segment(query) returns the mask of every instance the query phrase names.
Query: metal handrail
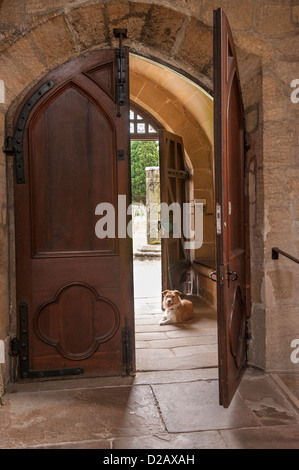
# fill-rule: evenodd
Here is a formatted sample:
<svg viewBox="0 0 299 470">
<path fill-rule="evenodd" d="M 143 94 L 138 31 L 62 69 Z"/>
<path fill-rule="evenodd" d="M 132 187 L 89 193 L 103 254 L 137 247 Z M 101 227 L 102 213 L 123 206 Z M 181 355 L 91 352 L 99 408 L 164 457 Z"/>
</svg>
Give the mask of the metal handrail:
<svg viewBox="0 0 299 470">
<path fill-rule="evenodd" d="M 287 253 L 276 247 L 272 248 L 272 259 L 278 259 L 280 254 L 284 256 L 298 264 L 299 264 L 299 259 L 296 258 Z"/>
</svg>

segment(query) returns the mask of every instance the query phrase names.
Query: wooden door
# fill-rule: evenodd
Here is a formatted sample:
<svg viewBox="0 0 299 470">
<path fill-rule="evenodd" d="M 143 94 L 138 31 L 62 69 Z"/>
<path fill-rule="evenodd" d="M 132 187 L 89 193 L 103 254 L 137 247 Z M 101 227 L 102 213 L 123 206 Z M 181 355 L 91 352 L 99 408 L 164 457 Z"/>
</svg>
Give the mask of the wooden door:
<svg viewBox="0 0 299 470">
<path fill-rule="evenodd" d="M 126 196 L 126 206 L 130 203 L 128 102 L 118 109 L 116 83 L 116 50 L 107 50 L 86 54 L 60 67 L 34 88 L 22 105 L 16 119 L 15 141 L 16 167 L 15 202 L 16 238 L 17 303 L 20 315 L 20 358 L 21 377 L 80 373 L 102 376 L 126 374 L 134 370 L 132 252 L 130 237 L 118 238 L 118 195 Z M 115 237 L 98 238 L 94 227 L 100 219 L 95 210 L 100 203 L 107 203 L 115 210 L 116 226 Z M 122 210 L 126 210 L 122 200 Z"/>
<path fill-rule="evenodd" d="M 184 158 L 184 149 L 183 142 L 181 137 L 164 130 L 159 130 L 160 166 L 161 210 L 161 241 L 162 263 L 162 290 L 169 289 L 173 290 L 176 289 L 184 293 L 188 293 L 188 275 L 190 267 L 189 253 L 185 248 L 185 236 L 183 224 L 183 204 L 188 201 L 188 173 Z M 162 208 L 165 203 L 165 210 Z"/>
<path fill-rule="evenodd" d="M 244 188 L 244 122 L 243 109 L 236 54 L 232 35 L 226 15 L 219 9 L 214 12 L 214 70 L 215 108 L 214 112 L 215 152 L 215 163 L 217 255 L 217 288 L 219 375 L 220 402 L 224 407 L 228 407 L 239 384 L 246 367 L 246 260 L 247 256 L 246 247 L 245 216 L 246 212 Z"/>
</svg>

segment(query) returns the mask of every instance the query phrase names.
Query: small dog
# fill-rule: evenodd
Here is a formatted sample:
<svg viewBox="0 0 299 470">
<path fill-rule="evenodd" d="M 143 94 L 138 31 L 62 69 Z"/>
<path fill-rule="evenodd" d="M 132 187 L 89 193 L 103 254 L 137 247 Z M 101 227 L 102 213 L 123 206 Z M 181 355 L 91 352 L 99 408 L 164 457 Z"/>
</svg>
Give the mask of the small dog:
<svg viewBox="0 0 299 470">
<path fill-rule="evenodd" d="M 159 323 L 161 325 L 169 324 L 174 323 L 182 323 L 193 318 L 194 314 L 192 301 L 186 300 L 182 300 L 180 296 L 182 293 L 177 290 L 166 290 L 162 292 L 163 298 L 162 309 L 165 310 Z"/>
</svg>

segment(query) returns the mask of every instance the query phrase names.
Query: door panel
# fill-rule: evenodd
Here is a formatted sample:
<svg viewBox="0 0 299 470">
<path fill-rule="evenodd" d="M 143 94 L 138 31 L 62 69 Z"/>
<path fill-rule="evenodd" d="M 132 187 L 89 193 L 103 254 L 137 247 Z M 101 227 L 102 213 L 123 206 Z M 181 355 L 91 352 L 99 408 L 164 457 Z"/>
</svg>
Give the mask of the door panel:
<svg viewBox="0 0 299 470">
<path fill-rule="evenodd" d="M 115 130 L 104 113 L 90 98 L 83 89 L 72 83 L 61 89 L 42 108 L 30 126 L 30 183 L 32 194 L 32 222 L 33 256 L 74 256 L 74 253 L 116 252 L 116 239 L 109 238 L 101 239 L 95 237 L 91 228 L 94 221 L 94 209 L 100 200 L 116 205 L 116 160 L 108 157 L 115 152 Z M 102 178 L 93 178 L 93 172 L 95 168 Z M 67 154 L 70 158 L 60 158 Z"/>
<path fill-rule="evenodd" d="M 246 265 L 245 224 L 244 163 L 244 121 L 243 108 L 235 49 L 231 31 L 225 13 L 219 9 L 214 12 L 214 64 L 215 110 L 214 114 L 215 150 L 215 177 L 216 211 L 220 216 L 217 225 L 217 299 L 218 323 L 219 378 L 220 402 L 224 407 L 228 407 L 239 384 L 246 367 Z"/>
<path fill-rule="evenodd" d="M 118 215 L 118 194 L 125 195 L 129 206 L 130 200 L 128 110 L 128 105 L 122 107 L 121 116 L 117 116 L 115 50 L 93 52 L 76 59 L 54 71 L 46 80 L 55 82 L 53 88 L 38 100 L 28 116 L 23 136 L 23 148 L 25 184 L 15 184 L 17 304 L 26 307 L 28 314 L 28 342 L 29 364 L 22 376 L 53 375 L 58 370 L 61 375 L 71 368 L 82 368 L 86 375 L 119 375 L 134 371 L 132 252 L 131 238 L 98 238 L 95 232 L 95 226 L 100 217 L 95 214 L 96 205 L 103 202 L 112 204 L 115 209 L 116 222 Z M 124 151 L 125 158 L 118 160 L 117 156 L 120 149 Z"/>
<path fill-rule="evenodd" d="M 169 218 L 167 211 L 163 212 L 163 205 L 161 208 L 161 237 L 162 259 L 162 290 L 169 289 L 177 289 L 184 293 L 188 293 L 188 274 L 190 267 L 189 255 L 185 247 L 185 242 L 183 226 L 183 204 L 188 201 L 188 174 L 184 159 L 184 149 L 183 142 L 181 137 L 164 130 L 159 131 L 161 194 L 161 202 L 170 207 L 173 203 L 177 204 L 174 212 L 169 210 Z"/>
</svg>

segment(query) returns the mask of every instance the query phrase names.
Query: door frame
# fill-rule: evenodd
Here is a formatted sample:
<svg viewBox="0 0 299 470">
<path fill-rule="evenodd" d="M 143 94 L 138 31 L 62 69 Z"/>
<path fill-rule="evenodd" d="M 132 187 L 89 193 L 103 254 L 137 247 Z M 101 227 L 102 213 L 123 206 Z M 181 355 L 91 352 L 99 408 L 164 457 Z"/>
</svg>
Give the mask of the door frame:
<svg viewBox="0 0 299 470">
<path fill-rule="evenodd" d="M 13 184 L 14 171 L 12 163 L 9 161 L 8 168 L 8 186 L 13 189 L 8 192 L 10 211 L 10 219 L 12 222 L 10 231 L 11 235 L 9 244 L 10 260 L 9 285 L 10 283 L 10 303 L 12 307 L 12 311 L 16 312 L 11 321 L 12 330 L 14 331 L 18 328 L 16 327 L 17 317 L 16 294 L 16 271 L 14 261 L 14 256 L 15 238 L 14 234 L 13 195 L 14 195 Z M 132 48 L 128 48 L 129 53 L 137 56 L 141 58 L 149 60 L 157 64 L 165 67 L 174 72 L 179 74 L 186 79 L 199 86 L 211 96 L 213 97 L 213 90 L 199 79 L 184 70 L 153 55 L 146 55 L 136 51 Z M 249 305 L 250 297 L 250 261 L 248 257 L 246 260 L 248 276 L 248 286 L 247 305 Z M 247 200 L 247 225 L 246 229 L 247 251 L 249 254 L 249 231 L 250 231 L 248 215 L 249 205 Z M 7 137 L 6 150 L 7 155 L 11 155 L 11 152 L 9 148 L 9 140 Z M 13 115 L 16 116 L 20 110 L 21 104 L 13 111 Z M 12 125 L 12 118 L 7 121 L 11 123 L 7 127 L 7 129 L 10 133 Z M 38 83 L 31 88 L 31 92 L 38 90 Z M 51 71 L 55 75 L 55 69 Z M 19 101 L 19 102 L 23 101 L 22 96 Z M 215 155 L 212 156 L 215 162 Z"/>
</svg>

